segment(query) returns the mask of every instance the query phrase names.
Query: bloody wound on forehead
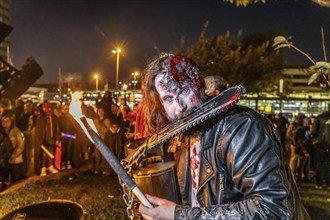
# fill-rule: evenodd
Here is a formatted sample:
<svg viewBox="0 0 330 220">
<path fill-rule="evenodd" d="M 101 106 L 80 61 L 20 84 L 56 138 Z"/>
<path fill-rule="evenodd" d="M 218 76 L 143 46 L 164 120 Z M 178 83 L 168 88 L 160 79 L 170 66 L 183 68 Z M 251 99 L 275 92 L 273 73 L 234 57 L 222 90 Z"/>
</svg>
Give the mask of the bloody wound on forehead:
<svg viewBox="0 0 330 220">
<path fill-rule="evenodd" d="M 163 83 L 167 88 L 171 90 L 183 85 L 185 83 L 187 83 L 193 87 L 195 87 L 199 89 L 203 89 L 205 86 L 204 80 L 202 78 L 200 74 L 200 70 L 198 66 L 194 61 L 187 57 L 180 55 L 176 55 L 172 57 L 171 57 L 165 72 L 164 73 L 164 78 Z"/>
</svg>

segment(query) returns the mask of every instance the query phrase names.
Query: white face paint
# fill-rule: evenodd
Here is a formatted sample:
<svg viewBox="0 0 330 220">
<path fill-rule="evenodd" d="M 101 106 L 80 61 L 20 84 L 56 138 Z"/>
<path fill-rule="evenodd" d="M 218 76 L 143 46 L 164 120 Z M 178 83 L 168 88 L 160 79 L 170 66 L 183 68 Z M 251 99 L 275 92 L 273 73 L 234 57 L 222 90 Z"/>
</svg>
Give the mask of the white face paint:
<svg viewBox="0 0 330 220">
<path fill-rule="evenodd" d="M 182 117 L 193 109 L 201 105 L 202 104 L 202 100 L 199 93 L 196 88 L 192 86 L 192 84 L 188 82 L 183 82 L 182 86 L 179 86 L 174 89 L 170 90 L 166 84 L 164 84 L 164 74 L 159 74 L 155 79 L 156 89 L 159 95 L 168 118 L 171 120 Z"/>
</svg>

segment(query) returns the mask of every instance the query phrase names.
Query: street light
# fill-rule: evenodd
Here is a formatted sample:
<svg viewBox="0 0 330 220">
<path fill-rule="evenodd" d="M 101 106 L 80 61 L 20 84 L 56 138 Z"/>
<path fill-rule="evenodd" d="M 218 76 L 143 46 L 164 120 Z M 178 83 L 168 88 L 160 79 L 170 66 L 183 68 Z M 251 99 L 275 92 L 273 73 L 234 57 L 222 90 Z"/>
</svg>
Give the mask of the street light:
<svg viewBox="0 0 330 220">
<path fill-rule="evenodd" d="M 283 87 L 284 81 L 285 80 L 281 79 L 279 81 L 279 98 L 280 100 L 279 111 L 282 112 L 282 106 L 283 92 Z"/>
<path fill-rule="evenodd" d="M 124 105 L 126 105 L 126 93 L 128 86 L 127 84 L 123 84 L 122 87 L 122 88 L 124 91 Z"/>
<path fill-rule="evenodd" d="M 134 90 L 135 89 L 137 82 L 136 77 L 140 74 L 137 72 L 133 72 L 132 75 L 134 79 L 132 82 L 134 86 Z"/>
<path fill-rule="evenodd" d="M 98 84 L 99 76 L 100 75 L 96 74 L 95 73 L 94 78 L 96 81 L 96 91 L 98 91 Z"/>
<path fill-rule="evenodd" d="M 116 90 L 118 90 L 118 84 L 119 68 L 119 55 L 121 51 L 121 49 L 117 48 L 119 49 L 113 50 L 112 49 L 112 53 L 116 54 L 117 55 L 116 62 Z"/>
</svg>

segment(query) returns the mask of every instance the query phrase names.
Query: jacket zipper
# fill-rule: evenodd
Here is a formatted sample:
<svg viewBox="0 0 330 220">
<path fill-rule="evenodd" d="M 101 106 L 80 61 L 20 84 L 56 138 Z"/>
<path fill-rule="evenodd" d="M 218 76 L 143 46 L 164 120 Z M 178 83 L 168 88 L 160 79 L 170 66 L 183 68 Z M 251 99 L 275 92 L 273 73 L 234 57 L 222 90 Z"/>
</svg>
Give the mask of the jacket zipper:
<svg viewBox="0 0 330 220">
<path fill-rule="evenodd" d="M 220 175 L 220 182 L 218 196 L 218 204 L 221 204 L 222 203 L 224 188 L 224 176 L 221 172 Z"/>
</svg>

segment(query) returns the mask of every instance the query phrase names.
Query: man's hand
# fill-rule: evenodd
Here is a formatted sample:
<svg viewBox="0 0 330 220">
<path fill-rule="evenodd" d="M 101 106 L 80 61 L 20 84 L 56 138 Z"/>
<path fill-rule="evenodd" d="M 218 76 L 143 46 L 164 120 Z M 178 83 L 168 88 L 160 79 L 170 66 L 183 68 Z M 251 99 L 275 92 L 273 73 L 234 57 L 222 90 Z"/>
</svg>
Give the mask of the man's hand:
<svg viewBox="0 0 330 220">
<path fill-rule="evenodd" d="M 141 204 L 139 208 L 139 211 L 146 220 L 159 219 L 164 219 L 168 220 L 170 219 L 174 219 L 174 215 L 175 209 L 176 204 L 168 200 L 148 195 L 146 195 L 147 198 L 154 207 L 155 208 L 148 208 L 144 206 Z"/>
</svg>

